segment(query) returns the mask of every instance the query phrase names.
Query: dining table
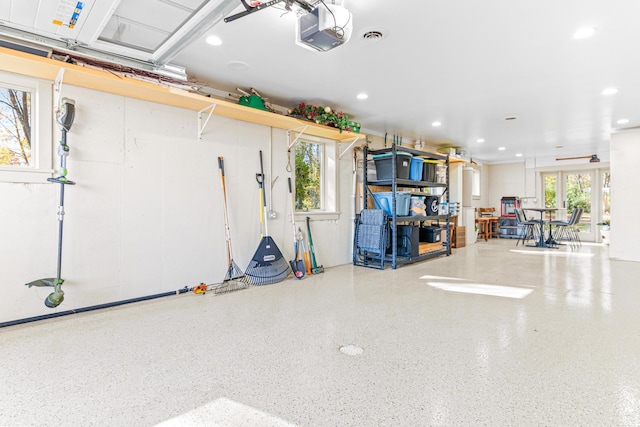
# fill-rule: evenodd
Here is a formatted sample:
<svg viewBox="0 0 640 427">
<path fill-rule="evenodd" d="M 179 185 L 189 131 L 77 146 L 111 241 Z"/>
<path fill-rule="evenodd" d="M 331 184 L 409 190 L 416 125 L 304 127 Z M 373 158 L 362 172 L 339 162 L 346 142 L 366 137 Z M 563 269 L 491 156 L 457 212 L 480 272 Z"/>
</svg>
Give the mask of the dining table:
<svg viewBox="0 0 640 427">
<path fill-rule="evenodd" d="M 549 229 L 549 234 L 547 238 L 545 238 L 545 225 L 551 223 L 551 213 L 557 211 L 559 208 L 524 208 L 525 210 L 534 211 L 540 213 L 540 235 L 535 245 L 527 245 L 533 247 L 537 247 L 557 249 L 558 248 L 554 243 L 553 237 L 551 233 L 551 226 Z M 545 213 L 549 214 L 549 220 L 545 222 Z"/>
</svg>

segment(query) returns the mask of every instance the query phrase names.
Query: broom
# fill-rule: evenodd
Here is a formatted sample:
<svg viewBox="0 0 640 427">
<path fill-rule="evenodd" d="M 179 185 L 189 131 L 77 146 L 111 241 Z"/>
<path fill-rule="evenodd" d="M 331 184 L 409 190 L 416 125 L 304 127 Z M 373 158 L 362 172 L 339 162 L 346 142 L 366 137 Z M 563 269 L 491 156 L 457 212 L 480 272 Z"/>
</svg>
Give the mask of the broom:
<svg viewBox="0 0 640 427">
<path fill-rule="evenodd" d="M 222 283 L 206 287 L 215 294 L 220 294 L 238 290 L 245 289 L 251 285 L 248 278 L 236 264 L 233 259 L 233 254 L 231 244 L 231 237 L 228 216 L 228 212 L 226 196 L 226 187 L 224 171 L 224 161 L 222 155 L 218 159 L 218 161 L 223 198 L 223 204 L 225 231 L 227 263 L 228 267 L 225 277 Z"/>
<path fill-rule="evenodd" d="M 260 173 L 256 173 L 256 179 L 259 187 L 260 203 L 260 219 L 262 236 L 258 246 L 248 266 L 244 271 L 253 285 L 264 285 L 273 284 L 282 281 L 287 278 L 290 272 L 289 264 L 285 259 L 274 241 L 268 234 L 267 220 L 266 215 L 266 197 L 264 185 L 264 177 L 262 151 L 260 151 Z"/>
</svg>

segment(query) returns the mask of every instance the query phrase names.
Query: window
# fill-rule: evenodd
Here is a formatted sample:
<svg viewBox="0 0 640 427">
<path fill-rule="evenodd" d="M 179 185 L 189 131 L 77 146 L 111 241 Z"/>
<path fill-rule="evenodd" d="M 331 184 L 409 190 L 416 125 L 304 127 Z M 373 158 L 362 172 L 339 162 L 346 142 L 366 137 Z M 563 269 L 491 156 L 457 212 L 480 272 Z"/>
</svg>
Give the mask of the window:
<svg viewBox="0 0 640 427">
<path fill-rule="evenodd" d="M 334 141 L 326 142 L 319 138 L 305 136 L 298 141 L 295 147 L 295 191 L 296 211 L 320 214 L 325 213 L 335 213 L 337 209 L 336 160 L 336 145 Z"/>
<path fill-rule="evenodd" d="M 51 83 L 35 79 L 8 73 L 0 72 L 0 181 L 17 182 L 45 182 L 47 177 L 51 172 L 52 154 L 51 131 L 52 102 L 51 89 Z"/>
<path fill-rule="evenodd" d="M 481 172 L 478 170 L 474 169 L 473 173 L 472 192 L 472 197 L 479 199 L 481 196 Z"/>
<path fill-rule="evenodd" d="M 7 166 L 29 166 L 31 161 L 31 122 L 32 118 L 31 105 L 31 92 L 18 89 L 8 88 L 0 86 L 0 164 Z"/>
</svg>

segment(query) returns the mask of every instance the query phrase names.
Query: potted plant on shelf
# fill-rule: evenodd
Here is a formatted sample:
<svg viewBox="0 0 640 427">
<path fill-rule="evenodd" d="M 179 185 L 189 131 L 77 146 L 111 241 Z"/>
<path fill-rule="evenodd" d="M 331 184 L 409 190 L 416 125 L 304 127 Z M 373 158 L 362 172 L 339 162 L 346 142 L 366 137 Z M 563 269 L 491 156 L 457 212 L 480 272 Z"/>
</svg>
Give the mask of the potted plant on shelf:
<svg viewBox="0 0 640 427">
<path fill-rule="evenodd" d="M 600 230 L 602 241 L 603 244 L 607 245 L 609 244 L 610 228 L 610 220 L 605 220 L 601 222 L 596 225 L 600 226 Z"/>
<path fill-rule="evenodd" d="M 307 104 L 303 102 L 294 108 L 288 110 L 288 115 L 294 117 L 312 121 L 322 125 L 330 126 L 339 129 L 340 131 L 355 132 L 359 132 L 360 127 L 358 122 L 350 121 L 345 113 L 333 111 L 329 106 L 316 106 Z"/>
</svg>

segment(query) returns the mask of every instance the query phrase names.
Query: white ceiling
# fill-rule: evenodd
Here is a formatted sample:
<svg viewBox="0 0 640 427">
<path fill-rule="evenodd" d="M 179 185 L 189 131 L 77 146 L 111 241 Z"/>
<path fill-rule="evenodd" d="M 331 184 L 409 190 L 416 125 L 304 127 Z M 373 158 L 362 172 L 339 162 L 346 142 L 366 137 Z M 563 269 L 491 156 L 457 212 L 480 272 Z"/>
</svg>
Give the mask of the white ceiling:
<svg viewBox="0 0 640 427">
<path fill-rule="evenodd" d="M 475 0 L 345 0 L 345 5 L 353 14 L 353 36 L 347 44 L 323 53 L 306 50 L 295 44 L 295 15 L 274 6 L 229 23 L 219 22 L 206 35 L 218 35 L 224 41 L 220 47 L 207 45 L 202 37 L 173 58 L 172 63 L 186 67 L 189 76 L 209 86 L 226 91 L 254 87 L 273 104 L 291 107 L 302 101 L 340 109 L 362 124 L 363 132 L 398 134 L 405 140 L 421 140 L 437 144 L 449 144 L 464 149 L 472 158 L 489 163 L 598 154 L 603 161 L 608 159 L 610 133 L 616 129 L 640 126 L 640 55 L 636 52 L 640 42 L 640 2 L 632 0 L 541 0 L 531 1 L 493 0 L 482 2 Z M 574 41 L 572 34 L 582 26 L 597 26 L 595 37 Z M 366 30 L 381 30 L 386 34 L 382 40 L 366 41 L 361 37 Z M 620 91 L 612 96 L 603 96 L 601 92 L 612 85 Z M 363 102 L 355 98 L 359 92 L 366 92 L 370 97 Z M 630 119 L 628 125 L 615 124 L 621 118 Z M 443 126 L 432 128 L 433 121 L 440 121 Z M 506 116 L 516 116 L 518 120 L 504 121 Z M 246 64 L 246 69 L 237 70 L 239 65 Z"/>
<path fill-rule="evenodd" d="M 349 42 L 328 52 L 312 52 L 296 45 L 296 13 L 283 11 L 284 2 L 225 24 L 220 18 L 245 10 L 238 0 L 86 0 L 76 28 L 52 25 L 52 18 L 73 12 L 74 0 L 0 0 L 0 32 L 13 36 L 10 27 L 116 53 L 162 65 L 167 61 L 185 68 L 190 79 L 212 89 L 236 93 L 235 88 L 256 88 L 270 103 L 291 108 L 301 102 L 330 106 L 362 124 L 362 132 L 403 136 L 404 141 L 423 140 L 429 145 L 458 147 L 476 161 L 491 163 L 530 160 L 553 162 L 556 157 L 589 156 L 596 153 L 603 161 L 609 160 L 609 135 L 617 130 L 640 126 L 640 55 L 636 52 L 640 42 L 640 2 L 635 0 L 486 0 L 344 0 L 344 5 L 353 13 L 353 34 Z M 112 33 L 119 43 L 130 29 L 139 29 L 134 38 L 143 43 L 146 30 L 172 37 L 154 52 L 122 48 L 98 38 Z M 594 37 L 575 41 L 572 36 L 578 27 L 598 27 Z M 384 39 L 372 41 L 361 36 L 370 30 L 382 30 Z M 220 47 L 204 43 L 208 35 L 217 35 L 224 41 Z M 176 31 L 176 24 L 188 16 L 198 17 Z M 602 96 L 603 89 L 616 86 L 618 94 Z M 355 97 L 362 91 L 370 96 L 362 102 Z M 115 22 L 110 15 L 127 15 Z M 625 124 L 616 124 L 622 117 L 630 120 Z M 443 124 L 433 128 L 434 120 Z M 505 121 L 511 115 L 518 119 Z"/>
</svg>

